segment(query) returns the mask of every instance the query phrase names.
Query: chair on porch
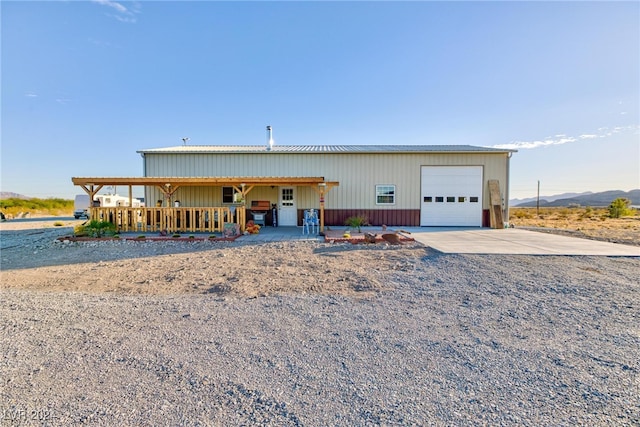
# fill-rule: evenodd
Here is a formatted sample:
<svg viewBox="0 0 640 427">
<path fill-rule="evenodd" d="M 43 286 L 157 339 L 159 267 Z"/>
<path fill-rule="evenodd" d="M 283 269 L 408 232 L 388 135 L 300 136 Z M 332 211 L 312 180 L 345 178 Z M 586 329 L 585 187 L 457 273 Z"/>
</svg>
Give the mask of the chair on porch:
<svg viewBox="0 0 640 427">
<path fill-rule="evenodd" d="M 304 210 L 302 233 L 305 234 L 312 234 L 310 233 L 316 234 L 319 226 L 318 215 L 317 210 L 314 209 Z"/>
</svg>

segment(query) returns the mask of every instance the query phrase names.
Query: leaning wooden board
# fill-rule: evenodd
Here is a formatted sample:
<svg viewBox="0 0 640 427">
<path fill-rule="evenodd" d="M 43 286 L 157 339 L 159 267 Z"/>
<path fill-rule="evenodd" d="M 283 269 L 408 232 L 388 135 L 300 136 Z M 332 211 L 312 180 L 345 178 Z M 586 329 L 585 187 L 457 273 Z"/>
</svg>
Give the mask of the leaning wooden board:
<svg viewBox="0 0 640 427">
<path fill-rule="evenodd" d="M 490 216 L 491 228 L 498 229 L 504 228 L 504 221 L 502 211 L 502 201 L 500 193 L 499 180 L 489 180 L 488 183 L 490 199 Z"/>
</svg>

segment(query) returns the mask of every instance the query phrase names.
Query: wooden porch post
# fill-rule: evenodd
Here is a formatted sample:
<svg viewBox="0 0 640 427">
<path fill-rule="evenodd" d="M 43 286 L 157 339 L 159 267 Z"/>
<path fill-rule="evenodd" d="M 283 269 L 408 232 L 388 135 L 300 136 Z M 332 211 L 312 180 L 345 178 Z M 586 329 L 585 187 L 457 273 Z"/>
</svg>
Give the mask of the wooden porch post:
<svg viewBox="0 0 640 427">
<path fill-rule="evenodd" d="M 93 205 L 94 201 L 94 197 L 103 187 L 103 185 L 96 185 L 89 183 L 85 185 L 80 185 L 80 186 L 89 196 L 89 218 L 94 218 L 93 211 L 94 207 Z"/>
<path fill-rule="evenodd" d="M 159 185 L 157 185 L 157 186 L 164 195 L 166 200 L 167 200 L 167 206 L 165 207 L 171 207 L 171 198 L 172 196 L 177 190 L 180 186 L 176 185 L 177 186 L 173 186 L 169 183 L 168 183 L 163 186 Z"/>
<path fill-rule="evenodd" d="M 318 185 L 319 189 L 320 213 L 320 217 L 319 232 L 322 233 L 324 232 L 324 214 L 325 200 L 325 196 L 326 184 L 325 183 L 321 183 Z"/>
<path fill-rule="evenodd" d="M 324 232 L 324 219 L 325 197 L 326 193 L 331 190 L 332 187 L 339 185 L 337 182 L 321 182 L 316 185 L 312 185 L 311 188 L 319 194 L 320 207 L 319 211 L 319 232 L 322 233 Z"/>
</svg>

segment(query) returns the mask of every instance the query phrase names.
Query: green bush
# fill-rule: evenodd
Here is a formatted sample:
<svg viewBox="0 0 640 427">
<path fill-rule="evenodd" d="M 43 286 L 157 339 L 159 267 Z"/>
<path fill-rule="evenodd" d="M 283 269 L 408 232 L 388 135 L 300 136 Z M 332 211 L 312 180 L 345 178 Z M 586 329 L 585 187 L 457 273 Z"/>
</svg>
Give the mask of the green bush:
<svg viewBox="0 0 640 427">
<path fill-rule="evenodd" d="M 619 218 L 623 216 L 628 216 L 633 214 L 633 212 L 630 208 L 631 202 L 628 198 L 617 198 L 610 204 L 609 208 L 609 216 L 612 218 Z"/>
<path fill-rule="evenodd" d="M 91 220 L 88 224 L 84 225 L 79 225 L 74 228 L 74 234 L 78 237 L 86 236 L 91 237 L 101 237 L 116 234 L 116 226 L 109 222 L 105 221 Z"/>
<path fill-rule="evenodd" d="M 365 216 L 359 215 L 355 215 L 357 216 L 352 216 L 347 218 L 345 221 L 345 225 L 346 225 L 353 229 L 357 229 L 359 233 L 360 231 L 361 233 L 361 227 L 364 226 L 368 225 L 368 220 Z"/>
</svg>

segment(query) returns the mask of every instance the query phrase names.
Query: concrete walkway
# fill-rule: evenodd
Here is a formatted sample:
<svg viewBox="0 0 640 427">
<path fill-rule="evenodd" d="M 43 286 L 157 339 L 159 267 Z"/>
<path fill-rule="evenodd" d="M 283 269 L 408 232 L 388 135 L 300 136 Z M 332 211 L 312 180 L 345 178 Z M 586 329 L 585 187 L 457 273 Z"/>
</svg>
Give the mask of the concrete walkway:
<svg viewBox="0 0 640 427">
<path fill-rule="evenodd" d="M 424 245 L 445 253 L 474 254 L 540 255 L 583 255 L 606 256 L 627 256 L 640 257 L 640 247 L 564 236 L 512 228 L 500 230 L 483 228 L 445 227 L 389 227 L 389 231 L 396 230 L 404 230 L 409 231 L 405 235 Z M 259 234 L 245 235 L 239 237 L 236 241 L 244 243 L 258 243 L 282 241 L 314 241 L 325 242 L 324 237 L 316 234 L 302 234 L 302 227 L 274 227 L 266 226 L 261 229 Z M 363 227 L 362 231 L 381 233 L 380 227 Z"/>
<path fill-rule="evenodd" d="M 412 233 L 411 237 L 421 243 L 444 253 L 477 254 L 552 255 L 587 255 L 610 256 L 631 256 L 640 257 L 640 247 L 550 234 L 513 228 L 500 230 L 481 228 L 455 228 L 422 227 L 418 228 L 402 228 Z"/>
</svg>

